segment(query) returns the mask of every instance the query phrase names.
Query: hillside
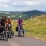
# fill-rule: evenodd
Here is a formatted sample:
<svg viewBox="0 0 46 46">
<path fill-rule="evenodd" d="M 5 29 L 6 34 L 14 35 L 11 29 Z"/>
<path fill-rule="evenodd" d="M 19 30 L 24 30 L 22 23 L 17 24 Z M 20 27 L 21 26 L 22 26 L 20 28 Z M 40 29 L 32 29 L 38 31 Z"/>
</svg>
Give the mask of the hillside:
<svg viewBox="0 0 46 46">
<path fill-rule="evenodd" d="M 46 12 L 36 10 L 32 10 L 32 11 L 23 12 L 22 14 L 24 14 L 32 16 L 36 15 L 37 17 L 37 15 L 46 14 Z"/>
<path fill-rule="evenodd" d="M 23 14 L 29 14 L 33 15 L 34 13 L 34 15 L 41 14 L 46 14 L 46 12 L 36 10 L 32 10 L 32 11 L 23 12 Z"/>
<path fill-rule="evenodd" d="M 26 33 L 27 31 L 26 36 L 32 37 L 38 39 L 42 39 L 40 40 L 46 41 L 46 15 L 41 15 L 43 16 L 38 16 L 31 19 L 26 20 L 24 21 L 25 23 L 24 27 L 23 25 L 24 29 L 26 29 Z M 14 24 L 13 29 L 15 32 L 15 26 L 16 28 L 17 24 L 14 20 Z"/>
<path fill-rule="evenodd" d="M 42 39 L 40 40 L 46 41 L 46 15 L 42 15 L 44 16 L 38 16 L 31 19 L 25 21 L 25 23 L 26 23 L 24 27 L 27 31 L 27 35 L 31 37 L 33 37 L 37 39 Z"/>
<path fill-rule="evenodd" d="M 22 16 L 23 19 L 27 19 L 25 20 L 32 18 L 30 17 L 39 16 L 45 14 L 46 14 L 46 12 L 44 12 L 36 10 L 31 10 L 33 11 L 17 11 L 19 12 L 13 11 L 0 11 L 0 18 L 3 14 L 4 15 L 7 17 L 7 16 L 11 16 L 11 19 L 18 19 L 20 15 L 21 16 Z"/>
</svg>

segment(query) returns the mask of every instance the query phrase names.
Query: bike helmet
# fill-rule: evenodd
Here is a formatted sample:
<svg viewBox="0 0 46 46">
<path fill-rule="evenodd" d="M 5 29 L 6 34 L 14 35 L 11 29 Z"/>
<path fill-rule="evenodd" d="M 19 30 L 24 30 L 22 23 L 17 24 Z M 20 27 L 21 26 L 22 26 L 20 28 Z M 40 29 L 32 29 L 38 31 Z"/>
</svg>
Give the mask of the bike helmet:
<svg viewBox="0 0 46 46">
<path fill-rule="evenodd" d="M 19 18 L 22 18 L 20 15 Z"/>
<path fill-rule="evenodd" d="M 4 15 L 1 16 L 4 17 Z"/>
<path fill-rule="evenodd" d="M 10 16 L 7 17 L 10 18 Z"/>
</svg>

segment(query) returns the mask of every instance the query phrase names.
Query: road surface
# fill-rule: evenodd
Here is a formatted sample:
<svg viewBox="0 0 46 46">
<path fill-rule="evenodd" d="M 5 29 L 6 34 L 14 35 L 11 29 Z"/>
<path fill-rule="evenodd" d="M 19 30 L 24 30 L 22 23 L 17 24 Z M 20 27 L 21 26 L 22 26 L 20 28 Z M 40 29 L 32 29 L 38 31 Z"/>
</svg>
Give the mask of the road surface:
<svg viewBox="0 0 46 46">
<path fill-rule="evenodd" d="M 24 37 L 20 37 L 14 36 L 14 37 L 8 40 L 7 42 L 3 40 L 0 40 L 0 46 L 46 46 L 46 42 L 43 42 L 39 40 L 33 39 L 35 38 Z"/>
</svg>

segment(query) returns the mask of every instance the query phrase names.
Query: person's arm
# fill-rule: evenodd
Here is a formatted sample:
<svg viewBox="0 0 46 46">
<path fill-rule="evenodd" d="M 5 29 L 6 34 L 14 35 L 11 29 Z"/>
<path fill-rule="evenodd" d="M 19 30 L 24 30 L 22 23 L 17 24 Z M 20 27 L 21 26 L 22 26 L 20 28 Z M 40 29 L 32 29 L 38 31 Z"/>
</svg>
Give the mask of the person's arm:
<svg viewBox="0 0 46 46">
<path fill-rule="evenodd" d="M 11 23 L 13 27 L 13 21 L 11 19 Z"/>
<path fill-rule="evenodd" d="M 13 25 L 13 20 L 12 22 L 12 27 Z"/>
<path fill-rule="evenodd" d="M 25 26 L 25 24 L 24 19 L 23 21 L 22 21 Z"/>
<path fill-rule="evenodd" d="M 0 19 L 0 23 L 1 25 L 1 21 Z"/>
<path fill-rule="evenodd" d="M 5 27 L 7 24 L 7 20 L 5 20 Z"/>
</svg>

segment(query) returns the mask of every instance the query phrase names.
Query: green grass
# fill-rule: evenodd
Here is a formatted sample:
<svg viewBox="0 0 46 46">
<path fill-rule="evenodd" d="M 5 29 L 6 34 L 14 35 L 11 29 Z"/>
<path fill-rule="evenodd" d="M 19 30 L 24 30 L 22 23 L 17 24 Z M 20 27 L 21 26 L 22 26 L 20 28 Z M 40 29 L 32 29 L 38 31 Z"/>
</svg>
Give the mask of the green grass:
<svg viewBox="0 0 46 46">
<path fill-rule="evenodd" d="M 27 20 L 25 20 L 25 25 L 23 26 L 24 30 L 25 28 L 27 32 L 26 35 L 34 38 L 38 38 L 43 40 L 46 41 L 46 16 L 37 16 L 39 17 L 35 17 L 31 19 Z M 14 22 L 13 30 L 15 31 L 15 27 L 18 25 L 16 24 L 18 23 Z"/>
</svg>

